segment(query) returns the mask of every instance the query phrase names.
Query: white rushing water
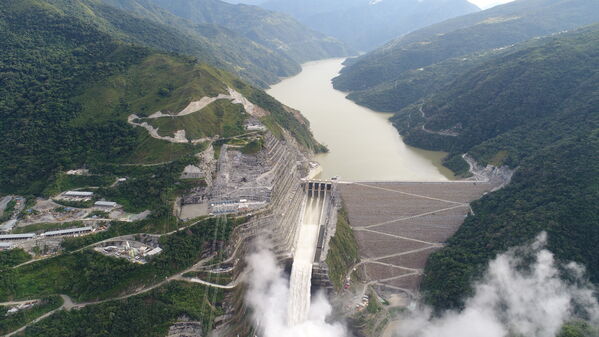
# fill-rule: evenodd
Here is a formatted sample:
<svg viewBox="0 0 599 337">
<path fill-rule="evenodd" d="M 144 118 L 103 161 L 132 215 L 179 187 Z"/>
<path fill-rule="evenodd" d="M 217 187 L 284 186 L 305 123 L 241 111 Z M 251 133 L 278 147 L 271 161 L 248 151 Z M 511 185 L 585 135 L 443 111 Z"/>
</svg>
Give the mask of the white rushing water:
<svg viewBox="0 0 599 337">
<path fill-rule="evenodd" d="M 319 232 L 319 225 L 326 197 L 325 192 L 318 192 L 312 195 L 313 192 L 308 192 L 306 206 L 300 229 L 297 246 L 295 251 L 290 282 L 290 294 L 288 306 L 288 325 L 293 326 L 298 325 L 307 320 L 310 310 L 310 297 L 312 266 L 314 260 Z"/>
</svg>

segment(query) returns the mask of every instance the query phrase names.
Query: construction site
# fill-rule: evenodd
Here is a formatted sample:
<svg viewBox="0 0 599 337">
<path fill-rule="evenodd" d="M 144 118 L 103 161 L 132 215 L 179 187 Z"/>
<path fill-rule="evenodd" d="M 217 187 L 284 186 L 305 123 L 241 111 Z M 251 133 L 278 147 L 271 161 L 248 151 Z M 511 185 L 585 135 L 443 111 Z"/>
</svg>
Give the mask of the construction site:
<svg viewBox="0 0 599 337">
<path fill-rule="evenodd" d="M 93 247 L 95 251 L 103 255 L 127 260 L 132 263 L 142 264 L 146 264 L 149 260 L 158 255 L 162 252 L 162 248 L 159 247 L 159 240 L 160 236 L 156 235 L 140 234 L 126 237 L 121 237 L 117 239 L 105 241 Z"/>
<path fill-rule="evenodd" d="M 257 211 L 264 208 L 270 204 L 281 180 L 287 180 L 288 171 L 295 172 L 292 167 L 300 165 L 303 171 L 307 171 L 305 164 L 301 164 L 305 159 L 303 154 L 298 154 L 297 150 L 290 151 L 285 141 L 268 133 L 264 135 L 262 150 L 255 154 L 243 154 L 242 147 L 226 144 L 221 146 L 217 160 L 208 156 L 215 153 L 212 148 L 199 156 L 202 162 L 202 167 L 198 167 L 198 175 L 211 178 L 206 180 L 206 186 L 198 187 L 191 193 L 182 198 L 181 213 L 181 218 L 189 218 L 206 215 L 245 214 Z"/>
<path fill-rule="evenodd" d="M 66 191 L 50 199 L 37 198 L 25 208 L 25 198 L 14 196 L 8 196 L 2 199 L 0 203 L 5 207 L 11 200 L 15 200 L 11 218 L 0 225 L 0 241 L 2 250 L 21 248 L 37 257 L 50 256 L 61 251 L 61 243 L 66 238 L 92 234 L 108 229 L 111 221 L 116 220 L 130 222 L 143 219 L 148 216 L 150 212 L 143 212 L 139 214 L 132 214 L 125 212 L 121 206 L 114 202 L 102 200 L 91 203 L 94 193 L 87 191 Z M 60 203 L 66 201 L 77 202 L 88 201 L 90 207 L 70 207 Z"/>
</svg>

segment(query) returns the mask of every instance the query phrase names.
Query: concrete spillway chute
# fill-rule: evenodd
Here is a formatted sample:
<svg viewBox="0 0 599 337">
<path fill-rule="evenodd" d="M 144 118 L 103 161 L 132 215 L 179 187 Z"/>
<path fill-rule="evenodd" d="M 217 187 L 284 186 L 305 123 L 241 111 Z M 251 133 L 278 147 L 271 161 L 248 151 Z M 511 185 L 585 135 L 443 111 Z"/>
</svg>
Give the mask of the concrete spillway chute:
<svg viewBox="0 0 599 337">
<path fill-rule="evenodd" d="M 288 324 L 293 325 L 300 324 L 307 319 L 310 306 L 311 284 L 313 266 L 320 261 L 326 237 L 326 226 L 329 222 L 330 207 L 335 205 L 332 199 L 335 185 L 329 181 L 304 180 L 302 183 L 305 194 L 302 208 L 303 212 L 299 223 L 297 240 L 294 246 L 293 261 L 290 283 L 290 298 L 288 310 Z"/>
</svg>

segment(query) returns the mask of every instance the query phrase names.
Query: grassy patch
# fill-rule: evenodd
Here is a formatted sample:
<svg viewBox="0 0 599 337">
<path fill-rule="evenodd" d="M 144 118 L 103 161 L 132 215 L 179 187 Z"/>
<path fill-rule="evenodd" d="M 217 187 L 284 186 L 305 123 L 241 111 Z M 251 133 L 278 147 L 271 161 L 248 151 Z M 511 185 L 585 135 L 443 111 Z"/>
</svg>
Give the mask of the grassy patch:
<svg viewBox="0 0 599 337">
<path fill-rule="evenodd" d="M 173 143 L 153 138 L 144 130 L 140 129 L 136 146 L 130 155 L 120 161 L 132 164 L 154 164 L 171 162 L 186 156 L 195 154 L 202 151 L 206 148 L 206 144 L 197 144 L 197 145 L 181 143 Z"/>
<path fill-rule="evenodd" d="M 224 73 L 204 65 L 197 65 L 193 60 L 182 57 L 175 57 L 163 54 L 155 54 L 147 57 L 139 64 L 131 67 L 125 72 L 110 77 L 97 83 L 74 100 L 83 105 L 83 111 L 73 123 L 78 124 L 96 123 L 99 121 L 117 119 L 126 120 L 128 115 L 148 116 L 157 111 L 178 113 L 192 101 L 198 100 L 205 96 L 216 96 L 222 93 L 226 93 L 226 82 L 229 78 Z"/>
<path fill-rule="evenodd" d="M 491 165 L 498 167 L 503 165 L 505 160 L 508 156 L 508 151 L 504 150 L 497 152 L 489 162 Z"/>
<path fill-rule="evenodd" d="M 64 173 L 58 173 L 49 184 L 46 188 L 43 193 L 46 196 L 53 196 L 65 191 L 86 187 L 99 187 L 108 186 L 114 182 L 115 177 L 107 175 L 86 175 L 82 176 L 76 175 L 68 175 Z"/>
<path fill-rule="evenodd" d="M 60 205 L 68 207 L 77 208 L 89 208 L 93 206 L 94 202 L 93 200 L 83 201 L 66 200 L 58 199 L 52 199 L 52 201 Z"/>
<path fill-rule="evenodd" d="M 72 221 L 74 222 L 56 223 L 40 223 L 29 225 L 28 226 L 15 228 L 13 231 L 14 234 L 31 233 L 40 233 L 53 230 L 58 230 L 83 227 L 87 225 L 81 221 Z"/>
<path fill-rule="evenodd" d="M 326 262 L 329 268 L 329 276 L 333 284 L 337 290 L 341 290 L 348 272 L 353 265 L 359 262 L 359 257 L 358 246 L 354 236 L 345 210 L 341 209 L 338 213 L 338 217 L 335 235 L 331 238 L 330 245 L 330 249 L 327 256 Z"/>
<path fill-rule="evenodd" d="M 255 154 L 261 151 L 263 146 L 263 142 L 262 139 L 258 139 L 252 141 L 248 143 L 242 148 L 241 152 L 245 154 Z"/>
<path fill-rule="evenodd" d="M 164 117 L 156 119 L 147 119 L 143 120 L 159 129 L 158 133 L 162 136 L 173 136 L 176 131 L 181 130 L 185 130 L 188 139 L 196 139 L 218 135 L 222 137 L 232 137 L 245 133 L 243 123 L 247 117 L 242 105 L 232 103 L 228 100 L 217 100 L 200 111 L 180 117 Z"/>
</svg>

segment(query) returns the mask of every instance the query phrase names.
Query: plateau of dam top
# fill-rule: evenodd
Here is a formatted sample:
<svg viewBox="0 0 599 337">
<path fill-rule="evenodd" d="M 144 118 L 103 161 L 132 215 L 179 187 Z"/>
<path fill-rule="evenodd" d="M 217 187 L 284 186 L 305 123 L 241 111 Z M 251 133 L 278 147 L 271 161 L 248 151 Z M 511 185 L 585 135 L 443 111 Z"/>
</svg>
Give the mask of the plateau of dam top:
<svg viewBox="0 0 599 337">
<path fill-rule="evenodd" d="M 441 165 L 444 153 L 421 150 L 406 145 L 389 120 L 392 114 L 376 112 L 356 104 L 346 98 L 346 94 L 333 88 L 331 81 L 341 70 L 344 59 L 338 58 L 305 63 L 302 72 L 296 76 L 285 79 L 268 90 L 268 93 L 286 105 L 299 110 L 309 120 L 311 128 L 317 140 L 329 147 L 329 152 L 315 157 L 322 167 L 322 171 L 318 178 L 327 179 L 337 176 L 346 181 L 446 181 L 454 178 L 452 172 Z"/>
</svg>

